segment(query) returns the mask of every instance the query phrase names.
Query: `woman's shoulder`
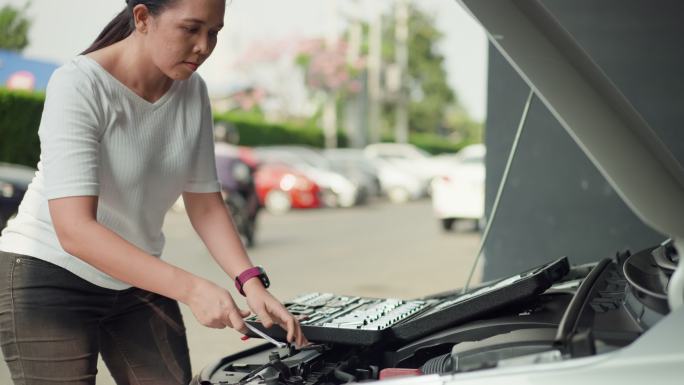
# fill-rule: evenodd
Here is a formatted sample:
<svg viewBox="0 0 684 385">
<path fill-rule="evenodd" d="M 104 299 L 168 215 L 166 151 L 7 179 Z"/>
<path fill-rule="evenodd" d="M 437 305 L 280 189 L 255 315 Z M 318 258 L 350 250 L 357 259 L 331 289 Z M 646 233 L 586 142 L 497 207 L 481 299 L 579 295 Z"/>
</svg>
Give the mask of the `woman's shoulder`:
<svg viewBox="0 0 684 385">
<path fill-rule="evenodd" d="M 80 55 L 73 58 L 55 70 L 51 76 L 48 85 L 48 89 L 58 87 L 80 88 L 87 89 L 91 88 L 95 81 L 95 77 L 91 65 L 88 61 L 93 59 L 87 59 L 84 55 Z"/>
<path fill-rule="evenodd" d="M 97 75 L 95 68 L 92 68 L 92 64 L 87 62 L 84 56 L 77 56 L 56 69 L 51 76 L 48 82 L 46 90 L 46 106 L 56 106 L 63 109 L 65 105 L 76 106 L 79 108 L 86 108 L 94 112 L 99 117 L 104 108 L 108 108 L 105 102 L 106 94 L 102 94 L 105 88 L 103 80 Z"/>
</svg>

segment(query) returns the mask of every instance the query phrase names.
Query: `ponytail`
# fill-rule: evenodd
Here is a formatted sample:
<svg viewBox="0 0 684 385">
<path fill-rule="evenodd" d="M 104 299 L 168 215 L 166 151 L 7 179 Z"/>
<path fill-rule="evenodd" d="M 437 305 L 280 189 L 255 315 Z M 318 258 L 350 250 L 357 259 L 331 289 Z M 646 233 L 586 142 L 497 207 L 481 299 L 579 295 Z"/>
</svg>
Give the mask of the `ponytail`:
<svg viewBox="0 0 684 385">
<path fill-rule="evenodd" d="M 148 10 L 151 15 L 158 15 L 165 9 L 175 3 L 178 0 L 126 0 L 126 7 L 112 20 L 107 25 L 91 45 L 84 51 L 80 54 L 84 55 L 89 53 L 111 45 L 124 39 L 133 33 L 135 26 L 133 18 L 133 10 L 136 5 L 144 5 Z"/>
<path fill-rule="evenodd" d="M 90 46 L 80 54 L 84 55 L 89 53 L 111 45 L 126 38 L 133 32 L 134 28 L 132 17 L 128 4 L 115 18 L 110 21 Z"/>
</svg>

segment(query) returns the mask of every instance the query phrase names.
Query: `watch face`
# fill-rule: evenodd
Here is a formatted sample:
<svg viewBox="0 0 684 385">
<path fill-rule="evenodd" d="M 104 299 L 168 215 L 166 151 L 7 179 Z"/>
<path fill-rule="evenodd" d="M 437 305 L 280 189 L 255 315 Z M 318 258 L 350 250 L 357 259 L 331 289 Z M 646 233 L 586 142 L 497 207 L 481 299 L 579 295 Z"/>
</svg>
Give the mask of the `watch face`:
<svg viewBox="0 0 684 385">
<path fill-rule="evenodd" d="M 264 273 L 262 269 L 262 273 L 259 277 L 263 284 L 265 288 L 268 288 L 270 285 L 270 281 L 268 277 L 265 272 Z"/>
</svg>

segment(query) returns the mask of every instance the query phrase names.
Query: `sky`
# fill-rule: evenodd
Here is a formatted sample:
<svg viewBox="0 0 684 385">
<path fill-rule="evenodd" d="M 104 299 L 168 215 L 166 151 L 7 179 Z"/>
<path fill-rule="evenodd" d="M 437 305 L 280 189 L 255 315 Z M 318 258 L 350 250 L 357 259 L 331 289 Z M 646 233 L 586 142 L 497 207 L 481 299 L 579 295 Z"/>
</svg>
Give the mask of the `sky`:
<svg viewBox="0 0 684 385">
<path fill-rule="evenodd" d="M 345 22 L 343 16 L 333 17 L 332 4 L 337 4 L 338 15 L 349 15 L 353 10 L 354 0 L 229 0 L 224 27 L 219 36 L 219 42 L 213 54 L 198 71 L 206 79 L 210 93 L 216 94 L 221 91 L 216 85 L 240 79 L 232 79 L 229 72 L 231 63 L 252 43 L 292 37 L 324 37 L 332 28 L 343 29 Z M 33 22 L 30 34 L 30 44 L 23 54 L 32 58 L 64 63 L 87 47 L 102 29 L 125 5 L 125 0 L 32 0 L 28 13 Z M 486 95 L 487 46 L 484 30 L 453 0 L 412 0 L 422 9 L 435 16 L 436 26 L 446 35 L 439 48 L 446 58 L 445 67 L 448 74 L 449 83 L 456 92 L 461 102 L 475 119 L 483 120 L 485 115 Z M 394 0 L 358 0 L 356 11 L 360 18 L 368 19 L 392 4 Z M 0 5 L 10 4 L 16 6 L 22 6 L 27 0 L 0 0 Z"/>
</svg>

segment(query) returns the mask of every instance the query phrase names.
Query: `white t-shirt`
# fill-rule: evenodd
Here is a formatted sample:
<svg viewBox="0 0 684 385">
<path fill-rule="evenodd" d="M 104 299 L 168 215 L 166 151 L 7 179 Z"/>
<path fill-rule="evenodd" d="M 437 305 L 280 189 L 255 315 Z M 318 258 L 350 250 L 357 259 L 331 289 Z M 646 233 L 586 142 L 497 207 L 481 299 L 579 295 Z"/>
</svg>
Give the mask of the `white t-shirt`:
<svg viewBox="0 0 684 385">
<path fill-rule="evenodd" d="M 162 227 L 165 214 L 182 192 L 220 192 L 214 157 L 212 117 L 205 83 L 197 73 L 187 80 L 175 81 L 167 93 L 154 103 L 148 102 L 121 83 L 95 61 L 87 56 L 78 56 L 55 71 L 48 84 L 45 103 L 39 130 L 41 153 L 38 170 L 23 199 L 16 217 L 8 223 L 0 238 L 0 250 L 32 256 L 58 265 L 99 286 L 119 290 L 130 287 L 64 251 L 57 238 L 48 209 L 48 199 L 73 196 L 98 196 L 97 221 L 149 254 L 160 256 L 165 242 Z"/>
</svg>

